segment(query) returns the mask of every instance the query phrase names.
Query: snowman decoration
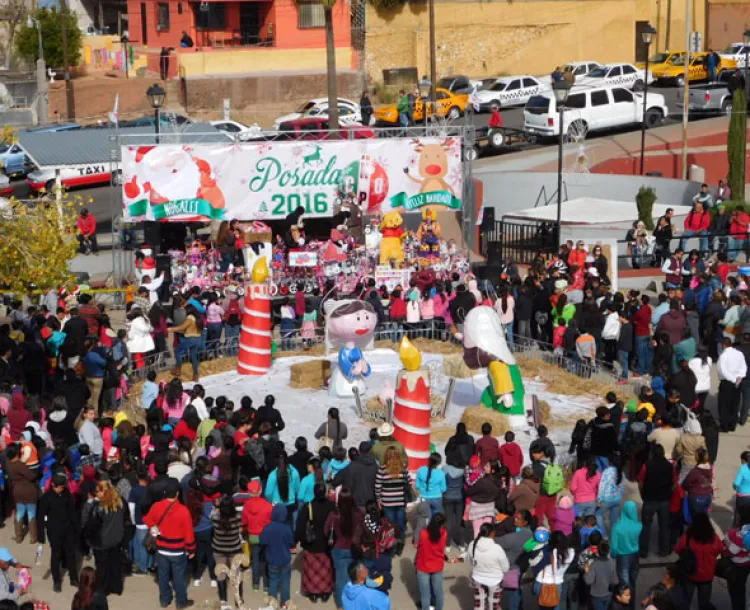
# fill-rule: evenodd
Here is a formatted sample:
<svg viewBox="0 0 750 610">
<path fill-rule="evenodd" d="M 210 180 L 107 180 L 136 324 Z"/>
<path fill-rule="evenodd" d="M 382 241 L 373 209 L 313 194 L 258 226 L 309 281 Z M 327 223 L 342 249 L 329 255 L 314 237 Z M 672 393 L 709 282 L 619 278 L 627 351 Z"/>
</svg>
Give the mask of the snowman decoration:
<svg viewBox="0 0 750 610">
<path fill-rule="evenodd" d="M 135 273 L 137 282 L 139 286 L 142 284 L 142 280 L 144 276 L 148 276 L 153 279 L 156 277 L 156 263 L 151 245 L 145 244 L 135 252 Z"/>
</svg>

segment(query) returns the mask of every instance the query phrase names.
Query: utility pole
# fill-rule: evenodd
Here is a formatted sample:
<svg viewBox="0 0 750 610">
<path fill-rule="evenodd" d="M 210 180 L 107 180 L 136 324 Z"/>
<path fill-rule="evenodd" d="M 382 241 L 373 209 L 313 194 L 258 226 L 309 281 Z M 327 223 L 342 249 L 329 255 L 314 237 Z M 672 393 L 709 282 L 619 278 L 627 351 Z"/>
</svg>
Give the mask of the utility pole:
<svg viewBox="0 0 750 610">
<path fill-rule="evenodd" d="M 75 113 L 73 92 L 69 69 L 68 39 L 67 24 L 68 10 L 66 0 L 59 0 L 61 16 L 62 30 L 62 36 L 64 71 L 64 75 L 66 95 L 66 108 L 67 120 L 71 121 L 75 120 Z"/>
<path fill-rule="evenodd" d="M 430 56 L 430 80 L 432 84 L 431 89 L 431 100 L 433 103 L 433 112 L 436 99 L 437 73 L 436 68 L 436 54 L 435 31 L 435 0 L 429 0 L 429 34 Z"/>
<path fill-rule="evenodd" d="M 686 54 L 684 64 L 683 104 L 682 137 L 682 179 L 687 181 L 688 173 L 687 161 L 688 135 L 688 111 L 689 89 L 689 68 L 691 60 L 690 34 L 691 28 L 691 0 L 686 0 L 685 35 L 685 46 Z"/>
</svg>

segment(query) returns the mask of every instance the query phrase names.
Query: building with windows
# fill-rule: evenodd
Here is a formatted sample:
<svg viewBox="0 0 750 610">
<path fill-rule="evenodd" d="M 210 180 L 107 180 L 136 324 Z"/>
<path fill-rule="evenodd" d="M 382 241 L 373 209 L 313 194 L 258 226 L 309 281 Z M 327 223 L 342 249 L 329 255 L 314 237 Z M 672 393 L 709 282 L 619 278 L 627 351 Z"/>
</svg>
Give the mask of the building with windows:
<svg viewBox="0 0 750 610">
<path fill-rule="evenodd" d="M 170 49 L 168 76 L 187 78 L 201 76 L 326 70 L 324 10 L 320 0 L 220 0 L 206 0 L 198 2 L 183 0 L 127 0 L 130 41 L 147 49 L 149 72 L 159 73 L 161 50 Z M 338 0 L 333 9 L 334 40 L 338 67 L 346 71 L 356 67 L 358 59 L 352 45 L 352 9 L 348 2 Z M 185 47 L 184 33 L 192 41 L 193 47 Z"/>
</svg>

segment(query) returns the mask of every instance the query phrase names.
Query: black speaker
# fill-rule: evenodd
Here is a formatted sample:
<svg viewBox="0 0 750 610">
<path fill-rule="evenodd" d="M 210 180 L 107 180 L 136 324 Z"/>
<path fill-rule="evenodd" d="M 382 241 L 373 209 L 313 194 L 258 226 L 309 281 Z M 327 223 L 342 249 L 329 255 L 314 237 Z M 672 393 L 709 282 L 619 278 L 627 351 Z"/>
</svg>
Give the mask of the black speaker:
<svg viewBox="0 0 750 610">
<path fill-rule="evenodd" d="M 157 276 L 163 273 L 164 278 L 161 286 L 158 292 L 159 299 L 163 302 L 168 302 L 170 297 L 171 273 L 171 259 L 169 254 L 158 254 L 155 256 L 156 262 L 156 272 Z"/>
<path fill-rule="evenodd" d="M 495 265 L 499 266 L 502 262 L 502 244 L 499 242 L 490 242 L 487 246 L 487 262 L 489 266 Z"/>
<path fill-rule="evenodd" d="M 483 213 L 482 221 L 480 228 L 481 232 L 489 232 L 494 230 L 495 226 L 495 207 L 485 207 Z"/>
<path fill-rule="evenodd" d="M 155 254 L 158 253 L 161 245 L 161 227 L 159 222 L 155 221 L 146 221 L 143 223 L 144 237 L 145 243 L 151 246 Z"/>
<path fill-rule="evenodd" d="M 477 279 L 481 282 L 488 281 L 494 285 L 499 280 L 501 272 L 501 266 L 496 264 L 485 264 L 483 265 L 473 266 L 472 270 Z"/>
</svg>

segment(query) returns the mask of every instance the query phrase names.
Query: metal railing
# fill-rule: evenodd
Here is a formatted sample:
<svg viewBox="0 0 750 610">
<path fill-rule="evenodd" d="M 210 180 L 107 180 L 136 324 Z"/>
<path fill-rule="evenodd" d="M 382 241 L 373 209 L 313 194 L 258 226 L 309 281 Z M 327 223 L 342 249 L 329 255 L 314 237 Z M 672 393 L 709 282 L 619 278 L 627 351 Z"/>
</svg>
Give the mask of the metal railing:
<svg viewBox="0 0 750 610">
<path fill-rule="evenodd" d="M 486 257 L 489 253 L 490 244 L 499 243 L 501 260 L 507 257 L 512 258 L 516 264 L 531 264 L 541 250 L 546 253 L 554 252 L 557 247 L 557 238 L 554 223 L 546 222 L 533 222 L 519 223 L 504 221 L 495 221 L 494 226 L 488 231 L 482 232 L 482 251 Z"/>
</svg>

